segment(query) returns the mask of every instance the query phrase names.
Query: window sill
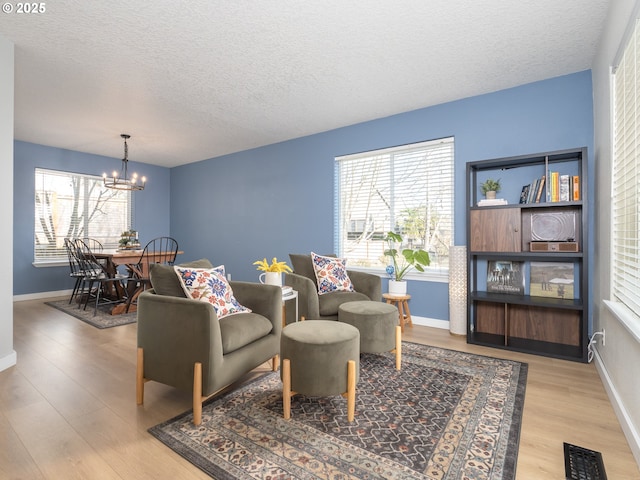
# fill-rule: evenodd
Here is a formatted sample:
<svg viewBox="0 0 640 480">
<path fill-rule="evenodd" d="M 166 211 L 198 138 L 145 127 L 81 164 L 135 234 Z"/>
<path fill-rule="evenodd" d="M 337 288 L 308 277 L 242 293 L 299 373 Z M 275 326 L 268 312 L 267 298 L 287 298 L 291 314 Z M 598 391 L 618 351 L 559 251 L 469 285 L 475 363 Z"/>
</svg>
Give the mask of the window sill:
<svg viewBox="0 0 640 480">
<path fill-rule="evenodd" d="M 605 305 L 607 308 L 614 316 L 627 330 L 640 344 L 640 321 L 637 316 L 633 314 L 633 312 L 621 303 L 609 300 L 604 300 Z"/>
<path fill-rule="evenodd" d="M 53 260 L 49 261 L 45 261 L 34 263 L 36 262 L 32 262 L 32 266 L 36 268 L 58 267 L 64 266 L 68 266 L 69 264 L 68 260 Z"/>
<path fill-rule="evenodd" d="M 449 282 L 449 273 L 448 269 L 442 268 L 438 269 L 434 268 L 429 271 L 422 273 L 412 272 L 405 275 L 404 279 L 410 281 L 430 282 L 447 283 Z M 348 267 L 348 270 L 353 270 L 372 274 L 380 276 L 382 278 L 388 278 L 387 274 L 381 270 L 373 269 L 369 269 L 361 267 Z"/>
</svg>

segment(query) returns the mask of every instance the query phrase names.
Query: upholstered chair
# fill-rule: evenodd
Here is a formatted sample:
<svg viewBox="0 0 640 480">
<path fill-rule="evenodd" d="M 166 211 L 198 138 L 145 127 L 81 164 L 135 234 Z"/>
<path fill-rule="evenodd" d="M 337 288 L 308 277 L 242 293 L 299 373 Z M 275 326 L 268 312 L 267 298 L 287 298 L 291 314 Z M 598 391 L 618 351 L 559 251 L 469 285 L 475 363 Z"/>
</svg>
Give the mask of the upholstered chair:
<svg viewBox="0 0 640 480">
<path fill-rule="evenodd" d="M 382 279 L 377 275 L 351 270 L 346 271 L 356 291 L 338 291 L 319 295 L 315 272 L 310 254 L 289 254 L 294 273 L 287 273 L 284 277 L 284 283 L 298 292 L 299 306 L 299 315 L 307 319 L 338 320 L 338 307 L 343 303 L 351 301 L 362 301 L 366 300 L 381 301 L 382 297 Z M 334 253 L 326 256 L 336 257 Z"/>
<path fill-rule="evenodd" d="M 282 328 L 282 292 L 280 287 L 246 282 L 229 282 L 236 300 L 242 305 L 251 309 L 252 313 L 237 313 L 219 319 L 211 303 L 187 297 L 172 266 L 155 264 L 150 267 L 150 279 L 152 288 L 141 293 L 138 300 L 138 327 L 137 334 L 138 350 L 136 388 L 137 392 L 137 404 L 142 405 L 144 398 L 144 382 L 151 380 L 193 393 L 193 420 L 196 425 L 201 423 L 203 400 L 238 380 L 245 374 L 269 360 L 274 371 L 278 368 L 279 360 L 280 336 Z M 193 268 L 211 268 L 211 263 L 206 259 L 184 265 Z"/>
</svg>

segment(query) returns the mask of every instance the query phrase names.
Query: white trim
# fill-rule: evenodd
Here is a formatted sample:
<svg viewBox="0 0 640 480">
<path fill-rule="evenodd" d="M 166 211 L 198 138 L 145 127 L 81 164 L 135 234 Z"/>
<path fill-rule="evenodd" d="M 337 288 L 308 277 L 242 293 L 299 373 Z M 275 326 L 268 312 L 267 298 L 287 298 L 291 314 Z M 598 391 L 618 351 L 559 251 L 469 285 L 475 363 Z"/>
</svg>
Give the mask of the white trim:
<svg viewBox="0 0 640 480">
<path fill-rule="evenodd" d="M 13 350 L 10 354 L 2 358 L 0 358 L 0 371 L 3 371 L 17 364 L 17 354 L 15 350 Z"/>
<path fill-rule="evenodd" d="M 70 296 L 72 292 L 72 288 L 68 290 L 57 291 L 43 292 L 39 292 L 30 294 L 16 295 L 13 296 L 13 301 L 16 302 L 32 300 L 36 300 L 48 298 L 54 298 L 59 297 Z"/>
<path fill-rule="evenodd" d="M 449 283 L 449 272 L 448 268 L 433 268 L 427 267 L 425 272 L 423 273 L 412 271 L 404 276 L 403 280 L 424 282 Z M 377 269 L 355 266 L 350 266 L 348 265 L 346 269 L 356 271 L 363 272 L 379 276 L 379 277 L 388 279 L 388 274 L 381 269 Z"/>
<path fill-rule="evenodd" d="M 449 330 L 449 321 L 447 320 L 434 319 L 430 318 L 411 315 L 412 321 L 413 324 L 417 325 L 437 328 L 442 329 Z"/>
<path fill-rule="evenodd" d="M 633 338 L 640 343 L 640 323 L 637 317 L 633 315 L 632 311 L 627 307 L 621 303 L 609 300 L 602 300 L 607 308 L 612 314 L 625 328 L 629 332 Z"/>
<path fill-rule="evenodd" d="M 637 464 L 640 465 L 640 433 L 635 429 L 632 421 L 616 389 L 596 348 L 595 351 L 595 365 L 613 408 L 630 447 Z"/>
</svg>

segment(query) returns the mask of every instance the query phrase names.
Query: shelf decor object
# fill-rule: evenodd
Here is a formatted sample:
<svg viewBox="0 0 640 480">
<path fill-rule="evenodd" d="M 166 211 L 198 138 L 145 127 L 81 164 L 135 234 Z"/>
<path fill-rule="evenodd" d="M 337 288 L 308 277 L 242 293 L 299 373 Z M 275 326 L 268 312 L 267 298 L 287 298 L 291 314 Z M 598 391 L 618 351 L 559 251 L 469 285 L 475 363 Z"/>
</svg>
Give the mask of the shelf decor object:
<svg viewBox="0 0 640 480">
<path fill-rule="evenodd" d="M 536 154 L 468 162 L 466 168 L 468 301 L 467 310 L 467 339 L 469 343 L 581 362 L 588 362 L 590 285 L 588 243 L 587 148 L 579 148 Z M 502 179 L 505 204 L 483 204 L 480 195 L 483 180 L 498 177 Z M 532 179 L 532 183 L 522 187 L 522 178 Z"/>
<path fill-rule="evenodd" d="M 449 327 L 450 333 L 457 335 L 465 335 L 467 332 L 467 251 L 466 246 L 451 246 L 449 249 Z"/>
</svg>

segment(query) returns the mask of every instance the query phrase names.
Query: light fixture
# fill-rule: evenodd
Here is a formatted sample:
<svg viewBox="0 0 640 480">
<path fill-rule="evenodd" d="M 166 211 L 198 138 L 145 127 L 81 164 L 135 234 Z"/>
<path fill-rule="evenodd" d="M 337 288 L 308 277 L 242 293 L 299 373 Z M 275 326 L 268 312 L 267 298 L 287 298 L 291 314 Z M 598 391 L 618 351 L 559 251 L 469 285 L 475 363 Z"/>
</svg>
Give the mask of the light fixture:
<svg viewBox="0 0 640 480">
<path fill-rule="evenodd" d="M 467 330 L 467 261 L 466 246 L 450 246 L 449 251 L 449 325 L 450 333 L 457 335 L 465 335 Z"/>
<path fill-rule="evenodd" d="M 108 179 L 107 174 L 103 172 L 103 180 L 105 187 L 112 189 L 132 191 L 143 190 L 145 187 L 146 177 L 142 176 L 140 185 L 138 182 L 138 177 L 137 173 L 133 173 L 129 179 L 128 176 L 128 149 L 127 140 L 131 136 L 127 134 L 122 134 L 120 135 L 124 140 L 124 157 L 122 160 L 122 166 L 120 175 L 115 171 L 112 172 L 112 178 Z"/>
</svg>

